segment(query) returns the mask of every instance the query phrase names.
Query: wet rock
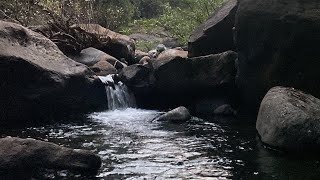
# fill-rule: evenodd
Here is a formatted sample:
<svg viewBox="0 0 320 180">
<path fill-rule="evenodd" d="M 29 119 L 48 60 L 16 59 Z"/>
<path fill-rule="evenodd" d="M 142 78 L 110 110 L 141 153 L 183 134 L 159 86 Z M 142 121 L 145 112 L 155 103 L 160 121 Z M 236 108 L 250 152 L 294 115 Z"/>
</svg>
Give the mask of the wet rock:
<svg viewBox="0 0 320 180">
<path fill-rule="evenodd" d="M 315 84 L 320 84 L 320 72 L 318 67 L 320 67 L 320 45 L 320 13 L 319 9 L 320 5 L 320 1 L 316 0 L 303 1 L 299 0 L 285 0 L 277 1 L 255 0 L 240 0 L 236 18 L 235 30 L 236 34 L 236 40 L 239 56 L 239 73 L 237 81 L 242 93 L 242 101 L 246 103 L 242 105 L 249 112 L 256 114 L 262 99 L 269 89 L 275 86 L 287 86 L 296 88 L 312 94 L 317 97 L 320 97 L 320 86 L 315 86 Z"/>
<path fill-rule="evenodd" d="M 175 123 L 183 123 L 191 119 L 191 116 L 187 108 L 181 106 L 179 107 L 174 109 L 166 113 L 155 119 L 157 121 L 167 121 Z"/>
<path fill-rule="evenodd" d="M 320 100 L 308 94 L 303 93 L 303 92 L 292 88 L 278 87 L 274 87 L 267 93 L 262 102 L 260 108 L 257 120 L 256 127 L 263 143 L 271 146 L 289 151 L 297 151 L 301 152 L 310 150 L 318 152 L 320 149 Z"/>
<path fill-rule="evenodd" d="M 0 120 L 0 124 L 11 125 L 15 126 L 42 121 L 46 121 L 49 119 L 60 119 L 55 117 L 63 117 L 69 115 L 67 114 L 86 112 L 106 106 L 106 98 L 104 86 L 95 74 L 86 66 L 70 59 L 63 54 L 53 42 L 43 36 L 17 24 L 0 21 L 0 102 Z"/>
<path fill-rule="evenodd" d="M 10 137 L 5 138 L 0 138 L 0 176 L 3 177 L 9 178 L 9 179 L 18 177 L 24 179 L 23 177 L 32 176 L 32 172 L 37 169 L 46 169 L 65 170 L 69 170 L 85 174 L 89 173 L 96 174 L 101 165 L 101 161 L 100 157 L 89 151 L 83 150 L 79 150 L 62 147 L 52 143 L 31 139 L 25 139 Z"/>
<path fill-rule="evenodd" d="M 192 34 L 189 40 L 188 45 L 189 52 L 188 55 L 190 57 L 194 57 L 220 53 L 229 50 L 234 50 L 235 47 L 233 39 L 233 29 L 235 21 L 235 16 L 237 9 L 237 0 L 229 0 L 219 9 L 205 22 L 198 27 Z"/>
<path fill-rule="evenodd" d="M 217 115 L 228 116 L 232 116 L 236 115 L 236 111 L 232 108 L 232 106 L 228 104 L 223 104 L 225 105 L 222 105 L 218 107 L 214 110 L 214 114 Z"/>
</svg>

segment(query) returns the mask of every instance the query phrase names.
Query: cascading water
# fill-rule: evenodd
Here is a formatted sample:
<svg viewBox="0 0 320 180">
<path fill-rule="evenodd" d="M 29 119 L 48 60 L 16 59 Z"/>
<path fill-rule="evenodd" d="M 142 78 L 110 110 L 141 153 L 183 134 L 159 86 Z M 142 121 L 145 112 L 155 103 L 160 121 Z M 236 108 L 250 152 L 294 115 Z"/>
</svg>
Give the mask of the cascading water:
<svg viewBox="0 0 320 180">
<path fill-rule="evenodd" d="M 109 110 L 121 109 L 125 109 L 131 107 L 136 107 L 135 97 L 134 96 L 132 92 L 130 92 L 130 91 L 126 85 L 120 81 L 116 83 L 115 83 L 113 79 L 113 75 L 110 75 L 106 76 L 98 76 L 105 85 L 107 97 L 108 105 Z"/>
</svg>

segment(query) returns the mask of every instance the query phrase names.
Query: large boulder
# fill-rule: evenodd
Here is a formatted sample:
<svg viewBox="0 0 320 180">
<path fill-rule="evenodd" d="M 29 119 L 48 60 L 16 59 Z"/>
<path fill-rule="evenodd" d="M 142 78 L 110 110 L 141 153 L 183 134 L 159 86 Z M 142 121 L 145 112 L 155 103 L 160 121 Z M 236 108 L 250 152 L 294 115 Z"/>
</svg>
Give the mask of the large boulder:
<svg viewBox="0 0 320 180">
<path fill-rule="evenodd" d="M 258 0 L 240 0 L 236 18 L 235 30 L 236 32 L 236 40 L 239 56 L 239 72 L 237 81 L 242 93 L 242 99 L 245 103 L 242 107 L 246 107 L 247 111 L 256 113 L 263 97 L 270 88 L 279 85 L 293 87 L 315 95 L 316 97 L 320 97 L 320 86 L 314 85 L 320 83 L 320 73 L 319 69 L 320 65 L 320 1 L 316 0 L 280 0 L 276 1 Z"/>
<path fill-rule="evenodd" d="M 134 58 L 135 50 L 135 44 L 133 39 L 132 39 L 128 36 L 117 33 L 103 27 L 97 24 L 76 24 L 70 27 L 73 29 L 75 29 L 86 34 L 89 34 L 93 36 L 98 37 L 98 42 L 94 44 L 92 44 L 94 48 L 96 48 L 111 55 L 119 60 L 123 59 L 129 63 L 130 64 L 136 63 L 135 62 Z"/>
<path fill-rule="evenodd" d="M 76 62 L 70 59 L 63 54 L 53 42 L 43 36 L 17 24 L 0 21 L 0 110 L 0 124 L 22 125 L 23 123 L 44 121 L 58 116 L 62 117 L 72 112 L 85 112 L 106 106 L 106 99 L 104 86 L 98 78 L 87 66 Z"/>
<path fill-rule="evenodd" d="M 152 75 L 153 77 L 152 70 L 152 69 L 145 66 L 139 64 L 135 64 L 124 68 L 119 74 L 118 76 L 119 80 L 123 82 L 128 86 L 134 88 L 149 88 L 154 85 L 152 84 L 154 83 L 153 80 Z"/>
<path fill-rule="evenodd" d="M 120 79 L 134 91 L 137 99 L 142 100 L 138 104 L 143 106 L 146 108 L 162 108 L 175 107 L 181 105 L 196 106 L 195 102 L 197 98 L 204 99 L 202 98 L 208 99 L 209 96 L 213 98 L 222 97 L 232 100 L 234 96 L 235 88 L 235 77 L 236 73 L 235 62 L 238 54 L 232 51 L 228 51 L 223 53 L 194 58 L 186 58 L 185 56 L 170 56 L 164 56 L 165 54 L 160 54 L 157 60 L 152 60 L 149 64 L 144 66 L 140 65 L 135 65 L 124 68 L 120 74 Z M 208 111 L 212 112 L 216 108 L 215 106 Z M 186 53 L 182 51 L 182 55 L 186 55 Z"/>
<path fill-rule="evenodd" d="M 41 169 L 68 170 L 75 171 L 79 173 L 97 173 L 101 165 L 101 161 L 100 157 L 89 151 L 76 149 L 72 149 L 59 146 L 55 144 L 32 139 L 23 139 L 11 137 L 5 138 L 0 138 L 0 176 L 9 179 L 15 178 L 22 179 L 27 179 L 31 177 L 34 170 Z"/>
<path fill-rule="evenodd" d="M 226 3 L 211 16 L 210 16 L 208 20 L 195 29 L 195 30 L 190 37 L 188 44 L 189 53 L 188 54 L 189 57 L 194 57 L 206 55 L 220 53 L 229 50 L 234 50 L 235 48 L 233 34 L 233 29 L 235 21 L 235 16 L 237 8 L 237 0 L 228 0 Z"/>
<path fill-rule="evenodd" d="M 71 58 L 78 62 L 86 65 L 90 67 L 97 75 L 101 76 L 105 76 L 109 74 L 113 74 L 117 73 L 117 70 L 126 67 L 126 65 L 115 58 L 97 49 L 91 47 L 89 48 L 83 49 L 79 55 L 75 56 Z"/>
<path fill-rule="evenodd" d="M 204 56 L 193 58 L 185 58 L 178 56 L 169 56 L 169 58 L 163 58 L 162 60 L 162 55 L 160 54 L 157 61 L 154 64 L 155 71 L 154 74 L 156 81 L 156 87 L 165 92 L 189 92 L 199 92 L 205 89 L 210 89 L 228 85 L 233 86 L 236 72 L 235 61 L 237 57 L 237 53 L 232 51 L 228 51 L 223 53 L 212 55 Z"/>
<path fill-rule="evenodd" d="M 313 150 L 317 152 L 320 150 L 320 100 L 311 95 L 303 93 L 303 92 L 292 88 L 278 87 L 274 87 L 265 96 L 261 104 L 256 125 L 256 127 L 261 138 L 262 142 L 271 146 L 289 151 L 296 151 Z"/>
<path fill-rule="evenodd" d="M 160 116 L 153 120 L 160 121 L 168 121 L 174 123 L 183 123 L 191 119 L 191 116 L 187 108 L 186 108 L 182 106 L 179 107 L 174 109 Z"/>
</svg>

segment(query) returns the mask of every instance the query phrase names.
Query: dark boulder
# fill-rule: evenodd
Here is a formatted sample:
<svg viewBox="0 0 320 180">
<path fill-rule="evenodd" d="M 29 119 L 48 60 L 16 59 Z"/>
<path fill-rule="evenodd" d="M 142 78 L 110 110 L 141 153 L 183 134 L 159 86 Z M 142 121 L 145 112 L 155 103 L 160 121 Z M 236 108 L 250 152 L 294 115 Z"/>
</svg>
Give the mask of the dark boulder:
<svg viewBox="0 0 320 180">
<path fill-rule="evenodd" d="M 0 138 L 0 176 L 9 179 L 27 179 L 31 177 L 34 170 L 41 169 L 68 170 L 74 171 L 80 173 L 90 173 L 95 174 L 99 169 L 101 165 L 101 161 L 100 157 L 89 151 L 76 149 L 72 149 L 59 146 L 55 144 L 32 139 L 24 139 L 9 137 L 5 138 Z"/>
<path fill-rule="evenodd" d="M 174 109 L 160 116 L 155 119 L 157 121 L 168 121 L 174 123 L 183 123 L 191 119 L 191 116 L 187 108 L 181 106 L 179 107 Z"/>
<path fill-rule="evenodd" d="M 205 89 L 210 89 L 219 87 L 229 85 L 233 86 L 236 72 L 235 65 L 235 61 L 237 57 L 237 53 L 230 51 L 229 51 L 219 54 L 205 56 L 193 58 L 186 59 L 178 56 L 176 57 L 169 56 L 170 58 L 162 58 L 161 53 L 158 60 L 154 62 L 156 85 L 161 91 L 168 92 L 177 92 L 181 91 L 185 92 L 189 91 L 194 93 L 198 93 Z"/>
<path fill-rule="evenodd" d="M 122 70 L 119 74 L 117 78 L 128 86 L 130 87 L 137 88 L 149 88 L 154 85 L 152 84 L 154 83 L 152 78 L 153 74 L 152 73 L 152 69 L 145 66 L 139 64 L 135 64 L 124 68 Z"/>
<path fill-rule="evenodd" d="M 194 57 L 206 55 L 220 53 L 229 50 L 234 50 L 235 48 L 233 34 L 233 29 L 235 21 L 235 16 L 237 9 L 237 0 L 229 0 L 219 9 L 205 22 L 198 27 L 196 29 L 192 34 L 189 40 L 188 45 L 189 52 L 188 55 L 190 57 Z"/>
<path fill-rule="evenodd" d="M 42 122 L 58 116 L 62 117 L 73 112 L 85 112 L 106 106 L 106 99 L 104 86 L 98 78 L 87 66 L 76 62 L 70 59 L 63 54 L 53 42 L 41 35 L 23 27 L 17 24 L 0 21 L 0 103 L 0 124 L 10 124 L 15 126 L 33 122 Z"/>
<path fill-rule="evenodd" d="M 210 97 L 214 98 L 221 97 L 226 97 L 231 100 L 235 91 L 235 76 L 236 74 L 235 61 L 237 57 L 237 52 L 229 51 L 219 54 L 193 58 L 186 58 L 186 52 L 177 50 L 169 51 L 174 53 L 168 53 L 168 50 L 159 55 L 158 59 L 152 61 L 146 66 L 139 66 L 135 65 L 124 68 L 120 74 L 121 80 L 127 85 L 133 89 L 137 98 L 142 101 L 141 104 L 148 104 L 147 108 L 169 108 L 167 105 L 174 107 L 181 105 L 191 105 L 198 109 L 209 109 L 203 107 L 197 108 L 195 102 L 198 98 L 207 99 Z M 209 112 L 213 112 L 214 108 L 210 108 Z M 149 64 L 153 65 L 150 68 Z"/>
<path fill-rule="evenodd" d="M 228 104 L 223 104 L 225 105 L 222 105 L 218 107 L 214 110 L 214 114 L 216 115 L 227 116 L 232 116 L 236 115 L 236 111 L 232 108 L 232 106 Z"/>
<path fill-rule="evenodd" d="M 303 93 L 303 92 L 292 88 L 278 87 L 274 87 L 265 96 L 261 104 L 257 120 L 256 127 L 261 138 L 262 142 L 273 147 L 279 148 L 284 150 L 297 152 L 312 151 L 318 152 L 320 149 L 320 100 L 308 94 Z"/>
<path fill-rule="evenodd" d="M 281 0 L 277 1 L 257 0 L 240 0 L 236 18 L 235 30 L 236 32 L 236 40 L 239 56 L 239 72 L 237 81 L 242 94 L 242 100 L 247 111 L 256 114 L 260 103 L 263 97 L 270 88 L 278 85 L 283 86 L 293 87 L 315 95 L 316 97 L 320 97 L 320 86 L 315 85 L 320 83 L 320 73 L 319 69 L 320 65 L 320 1 L 316 0 Z"/>
</svg>

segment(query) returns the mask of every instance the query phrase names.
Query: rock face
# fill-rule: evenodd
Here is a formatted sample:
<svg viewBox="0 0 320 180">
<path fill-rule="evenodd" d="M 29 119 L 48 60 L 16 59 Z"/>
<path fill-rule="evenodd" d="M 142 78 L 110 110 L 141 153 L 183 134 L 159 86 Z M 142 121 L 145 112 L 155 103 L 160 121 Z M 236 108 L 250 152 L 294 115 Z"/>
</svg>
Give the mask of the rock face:
<svg viewBox="0 0 320 180">
<path fill-rule="evenodd" d="M 155 119 L 155 120 L 160 121 L 167 121 L 175 123 L 182 123 L 187 121 L 191 119 L 191 116 L 187 108 L 181 106 L 179 107 L 174 109 L 166 113 Z"/>
<path fill-rule="evenodd" d="M 281 0 L 277 1 L 255 0 L 240 0 L 236 18 L 235 30 L 236 32 L 236 40 L 239 56 L 239 72 L 237 81 L 242 93 L 242 100 L 247 102 L 243 107 L 252 107 L 247 111 L 256 112 L 263 97 L 270 88 L 279 85 L 293 87 L 315 95 L 316 97 L 320 97 L 320 87 L 314 85 L 320 83 L 320 73 L 319 69 L 320 65 L 320 45 L 320 13 L 320 1 L 316 0 Z"/>
<path fill-rule="evenodd" d="M 74 171 L 82 173 L 96 173 L 101 165 L 101 161 L 100 157 L 96 155 L 89 151 L 83 150 L 76 150 L 68 148 L 61 147 L 55 144 L 36 140 L 32 139 L 24 139 L 9 137 L 5 138 L 0 138 L 0 176 L 3 177 L 7 175 L 10 180 L 13 177 L 17 178 L 17 177 L 21 178 L 27 175 L 33 176 L 32 175 L 33 170 L 41 168 L 47 169 L 68 170 Z"/>
<path fill-rule="evenodd" d="M 237 0 L 229 0 L 218 10 L 205 22 L 198 27 L 192 34 L 189 40 L 188 45 L 189 52 L 188 55 L 190 57 L 194 57 L 206 55 L 220 53 L 229 50 L 234 50 L 235 48 L 233 34 L 233 29 L 235 21 L 235 16 L 237 9 Z"/>
<path fill-rule="evenodd" d="M 97 24 L 77 24 L 70 27 L 81 31 L 85 32 L 88 34 L 99 37 L 99 43 L 95 44 L 98 45 L 93 47 L 96 48 L 100 50 L 109 54 L 119 60 L 124 59 L 131 64 L 135 63 L 134 58 L 135 51 L 135 47 L 134 40 L 129 37 L 128 36 L 117 33 L 103 27 Z"/>
<path fill-rule="evenodd" d="M 320 148 L 320 100 L 312 96 L 292 88 L 274 87 L 267 94 L 264 98 L 261 104 L 256 125 L 257 129 L 262 141 L 268 145 L 290 151 L 298 151 L 311 150 L 318 151 Z"/>
<path fill-rule="evenodd" d="M 64 116 L 72 112 L 85 112 L 102 107 L 106 105 L 106 99 L 103 85 L 100 81 L 89 68 L 66 57 L 57 47 L 53 42 L 41 35 L 16 24 L 0 21 L 0 110 L 0 124 L 10 124 L 21 125 L 25 123 L 44 121 L 59 116 Z"/>
</svg>

